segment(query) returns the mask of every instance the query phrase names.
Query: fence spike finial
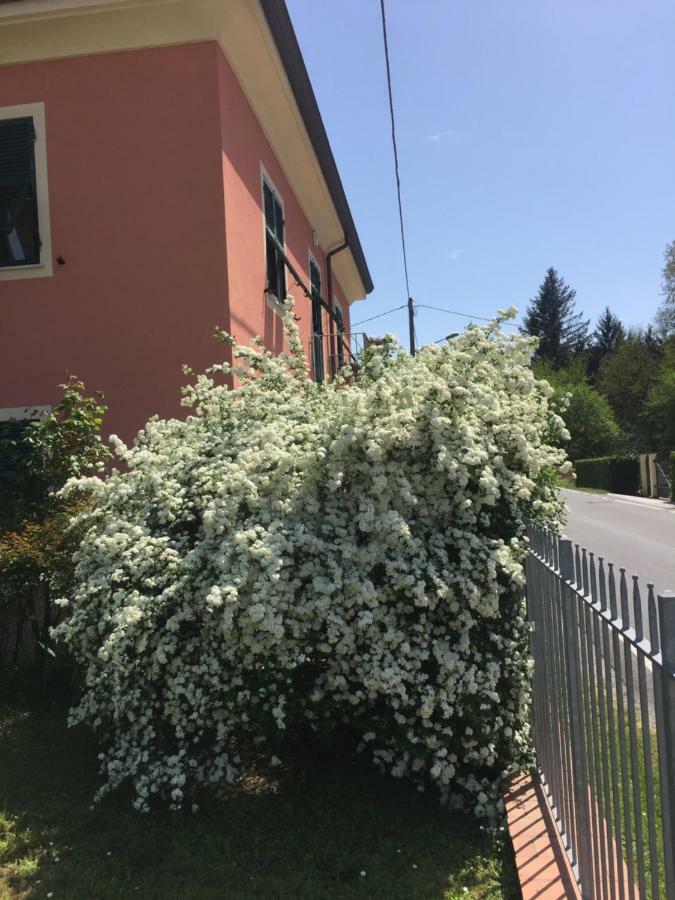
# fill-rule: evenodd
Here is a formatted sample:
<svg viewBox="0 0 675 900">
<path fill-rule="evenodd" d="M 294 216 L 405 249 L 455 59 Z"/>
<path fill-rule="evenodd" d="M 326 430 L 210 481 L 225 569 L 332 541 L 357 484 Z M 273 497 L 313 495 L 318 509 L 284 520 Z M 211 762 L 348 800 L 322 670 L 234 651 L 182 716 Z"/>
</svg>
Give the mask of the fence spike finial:
<svg viewBox="0 0 675 900">
<path fill-rule="evenodd" d="M 590 593 L 592 602 L 596 604 L 598 597 L 598 590 L 595 559 L 593 552 L 589 552 L 590 583 Z"/>
<path fill-rule="evenodd" d="M 654 589 L 654 585 L 650 583 L 648 587 L 648 611 L 649 639 L 651 647 L 651 653 L 655 655 L 660 652 L 660 645 L 658 627 L 657 610 Z"/>
<path fill-rule="evenodd" d="M 564 580 L 573 585 L 575 581 L 575 571 L 572 547 L 572 541 L 565 537 L 561 537 L 559 544 L 560 564 L 560 572 Z"/>
<path fill-rule="evenodd" d="M 587 552 L 586 548 L 582 548 L 582 570 L 581 574 L 582 578 L 582 589 L 584 597 L 589 595 L 589 576 Z"/>
<path fill-rule="evenodd" d="M 604 559 L 601 555 L 599 558 L 599 606 L 601 611 L 606 609 L 606 575 L 604 563 Z"/>
<path fill-rule="evenodd" d="M 613 562 L 608 563 L 608 583 L 609 607 L 611 620 L 616 620 L 617 616 L 616 587 Z"/>
<path fill-rule="evenodd" d="M 625 568 L 620 568 L 619 594 L 620 600 L 620 612 L 621 626 L 623 630 L 627 629 L 629 625 L 628 593 L 626 576 L 625 572 Z"/>
</svg>

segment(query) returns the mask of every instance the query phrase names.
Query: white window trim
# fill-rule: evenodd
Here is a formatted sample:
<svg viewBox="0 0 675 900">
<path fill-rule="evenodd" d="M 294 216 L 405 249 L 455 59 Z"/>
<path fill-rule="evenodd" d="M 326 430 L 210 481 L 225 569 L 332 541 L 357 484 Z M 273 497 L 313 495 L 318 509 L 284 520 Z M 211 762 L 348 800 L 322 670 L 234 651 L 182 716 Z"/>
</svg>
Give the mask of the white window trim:
<svg viewBox="0 0 675 900">
<path fill-rule="evenodd" d="M 10 408 L 0 408 L 0 422 L 4 422 L 16 420 L 21 421 L 35 421 L 45 419 L 51 412 L 52 407 L 48 405 L 35 405 L 26 407 Z"/>
<path fill-rule="evenodd" d="M 286 219 L 284 199 L 261 161 L 260 166 L 260 188 L 262 223 L 262 243 L 265 277 L 266 281 L 267 267 L 266 223 L 265 216 L 264 185 L 266 184 L 272 191 L 281 206 L 284 222 L 284 241 L 283 246 L 285 254 L 287 250 L 287 242 Z M 286 313 L 287 309 L 282 299 L 278 299 L 265 286 L 263 292 L 268 306 L 281 317 Z M 284 266 L 284 280 L 287 296 L 289 291 L 286 271 Z"/>
<path fill-rule="evenodd" d="M 27 265 L 2 267 L 0 271 L 0 281 L 5 281 L 32 278 L 48 277 L 53 275 L 51 232 L 47 167 L 45 108 L 44 102 L 12 106 L 0 107 L 0 120 L 27 117 L 32 117 L 36 135 L 34 148 L 36 177 L 38 226 L 41 243 L 40 252 L 40 263 Z"/>
</svg>

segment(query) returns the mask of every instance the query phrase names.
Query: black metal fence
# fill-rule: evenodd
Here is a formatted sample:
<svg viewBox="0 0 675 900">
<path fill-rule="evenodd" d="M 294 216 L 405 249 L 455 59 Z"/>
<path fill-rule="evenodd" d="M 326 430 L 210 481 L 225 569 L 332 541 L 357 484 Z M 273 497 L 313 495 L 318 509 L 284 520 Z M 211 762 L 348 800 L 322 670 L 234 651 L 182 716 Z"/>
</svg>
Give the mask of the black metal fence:
<svg viewBox="0 0 675 900">
<path fill-rule="evenodd" d="M 651 583 L 644 594 L 635 575 L 630 587 L 623 568 L 616 575 L 614 567 L 566 539 L 533 525 L 529 526 L 530 552 L 526 563 L 528 611 L 532 624 L 531 649 L 534 660 L 533 699 L 533 728 L 539 775 L 583 897 L 591 900 L 649 898 L 675 900 L 675 594 L 669 591 L 656 597 Z"/>
</svg>

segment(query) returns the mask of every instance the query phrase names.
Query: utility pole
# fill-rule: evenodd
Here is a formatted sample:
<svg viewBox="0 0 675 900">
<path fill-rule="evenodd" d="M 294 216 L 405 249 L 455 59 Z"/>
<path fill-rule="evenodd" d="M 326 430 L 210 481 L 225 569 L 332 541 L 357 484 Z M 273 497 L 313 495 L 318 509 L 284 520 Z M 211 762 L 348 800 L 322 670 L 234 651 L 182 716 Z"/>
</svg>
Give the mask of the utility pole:
<svg viewBox="0 0 675 900">
<path fill-rule="evenodd" d="M 411 356 L 415 356 L 416 350 L 415 343 L 414 320 L 414 310 L 413 301 L 410 296 L 408 300 L 409 334 L 410 340 L 410 352 Z"/>
</svg>

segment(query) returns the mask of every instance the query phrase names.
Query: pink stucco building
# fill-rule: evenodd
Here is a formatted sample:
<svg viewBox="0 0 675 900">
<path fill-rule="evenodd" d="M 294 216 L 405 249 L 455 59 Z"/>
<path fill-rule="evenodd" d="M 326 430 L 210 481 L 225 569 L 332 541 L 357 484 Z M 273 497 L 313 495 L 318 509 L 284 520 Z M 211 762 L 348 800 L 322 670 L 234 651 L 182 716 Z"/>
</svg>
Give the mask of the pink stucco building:
<svg viewBox="0 0 675 900">
<path fill-rule="evenodd" d="M 318 378 L 330 373 L 349 349 L 350 317 L 350 305 L 373 289 L 370 275 L 285 5 L 277 0 L 0 0 L 0 302 L 3 352 L 0 356 L 0 417 L 18 416 L 23 408 L 53 405 L 67 371 L 80 376 L 90 390 L 103 389 L 110 408 L 106 429 L 129 439 L 151 414 L 178 415 L 183 362 L 198 370 L 218 359 L 219 347 L 212 339 L 214 326 L 224 327 L 244 342 L 259 333 L 275 351 L 282 347 L 280 314 L 285 291 L 294 295 L 300 330 Z"/>
</svg>

